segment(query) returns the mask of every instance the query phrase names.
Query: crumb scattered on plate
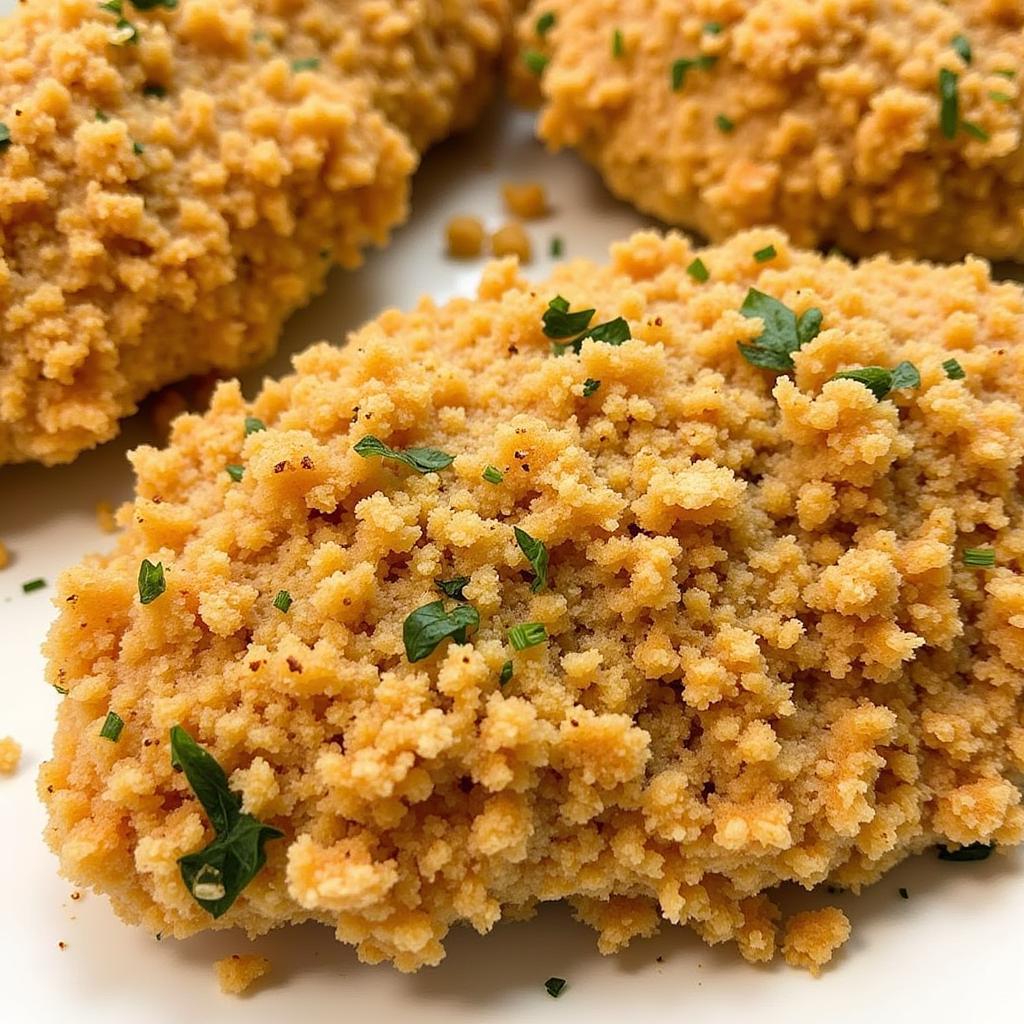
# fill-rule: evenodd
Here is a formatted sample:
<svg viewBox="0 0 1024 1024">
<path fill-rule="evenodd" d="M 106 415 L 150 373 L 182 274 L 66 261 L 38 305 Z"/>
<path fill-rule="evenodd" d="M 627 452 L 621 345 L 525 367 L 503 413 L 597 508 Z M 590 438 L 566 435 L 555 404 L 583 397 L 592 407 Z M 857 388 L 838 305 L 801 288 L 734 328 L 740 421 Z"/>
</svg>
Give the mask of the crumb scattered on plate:
<svg viewBox="0 0 1024 1024">
<path fill-rule="evenodd" d="M 783 956 L 790 965 L 805 968 L 817 976 L 823 967 L 830 962 L 835 952 L 848 938 L 851 930 L 849 920 L 841 910 L 832 906 L 821 909 L 795 914 L 787 921 L 783 943 Z"/>
<path fill-rule="evenodd" d="M 494 232 L 491 237 L 491 244 L 492 254 L 496 257 L 515 256 L 522 265 L 530 262 L 532 255 L 532 245 L 528 234 L 522 224 L 514 221 L 505 224 Z"/>
<path fill-rule="evenodd" d="M 509 182 L 502 185 L 502 192 L 505 208 L 510 215 L 525 220 L 538 219 L 546 216 L 549 212 L 548 200 L 544 186 L 538 182 L 530 182 L 518 183 Z"/>
<path fill-rule="evenodd" d="M 479 257 L 483 250 L 485 231 L 482 221 L 478 217 L 463 215 L 451 218 L 446 227 L 447 254 L 451 257 L 457 259 L 471 259 Z"/>
<path fill-rule="evenodd" d="M 238 995 L 244 993 L 256 982 L 265 976 L 271 970 L 271 961 L 263 956 L 245 954 L 234 954 L 215 962 L 215 969 L 221 990 L 227 994 Z"/>
<path fill-rule="evenodd" d="M 17 769 L 22 753 L 22 746 L 10 736 L 0 738 L 0 774 L 13 774 Z"/>
</svg>

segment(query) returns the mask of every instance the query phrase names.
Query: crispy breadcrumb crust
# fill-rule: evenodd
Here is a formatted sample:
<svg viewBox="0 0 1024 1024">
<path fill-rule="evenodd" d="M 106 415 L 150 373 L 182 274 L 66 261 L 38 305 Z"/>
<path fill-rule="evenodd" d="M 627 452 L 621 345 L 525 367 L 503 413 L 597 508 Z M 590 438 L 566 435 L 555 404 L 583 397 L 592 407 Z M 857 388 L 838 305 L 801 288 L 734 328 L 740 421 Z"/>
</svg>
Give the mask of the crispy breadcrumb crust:
<svg viewBox="0 0 1024 1024">
<path fill-rule="evenodd" d="M 440 961 L 446 932 L 460 920 L 485 933 L 502 917 L 523 918 L 539 901 L 568 900 L 610 953 L 667 921 L 692 926 L 709 944 L 732 939 L 748 960 L 771 960 L 780 937 L 770 890 L 782 881 L 857 889 L 930 844 L 1019 843 L 1024 827 L 1017 780 L 1024 768 L 1024 548 L 1020 473 L 1024 451 L 1024 297 L 1016 285 L 994 283 L 981 260 L 944 268 L 877 259 L 858 266 L 794 249 L 780 232 L 760 230 L 699 252 L 711 275 L 703 285 L 685 271 L 697 254 L 683 237 L 640 234 L 614 248 L 609 266 L 571 261 L 540 286 L 524 282 L 511 259 L 488 266 L 477 298 L 384 313 L 340 347 L 313 346 L 248 406 L 235 383 L 221 385 L 206 416 L 181 416 L 166 449 L 140 448 L 132 456 L 139 483 L 113 554 L 90 558 L 59 580 L 59 615 L 47 643 L 49 682 L 64 688 L 53 758 L 40 773 L 50 842 L 68 879 L 107 893 L 122 918 L 171 935 L 239 925 L 254 935 L 287 922 L 324 921 L 367 962 L 388 960 L 404 971 Z M 185 779 L 170 768 L 167 731 L 179 721 L 219 759 L 248 811 L 286 834 L 267 844 L 268 864 L 224 917 L 214 922 L 183 887 L 176 860 L 210 839 L 210 828 Z M 736 347 L 762 330 L 738 311 L 752 284 L 799 312 L 820 307 L 824 330 L 795 356 L 796 372 L 779 377 L 746 364 Z M 410 666 L 403 647 L 404 618 L 438 596 L 433 580 L 460 575 L 481 620 L 479 632 Z M 556 293 L 601 320 L 625 316 L 634 336 L 619 347 L 594 341 L 556 358 L 540 318 Z M 424 476 L 352 450 L 369 433 L 398 446 L 434 446 L 456 457 L 450 469 Z M 923 384 L 880 402 L 859 382 L 829 379 L 842 367 L 915 361 Z M 839 939 L 835 914 L 790 928 L 789 956 L 819 965 Z M 513 525 L 548 545 L 551 586 L 536 593 Z M 141 607 L 135 581 L 143 557 L 166 565 L 167 593 Z M 518 622 L 544 623 L 548 642 L 514 652 L 505 631 Z M 962 564 L 965 546 L 994 546 L 998 566 L 984 571 Z M 116 745 L 98 736 L 109 709 L 126 721 Z M 958 358 L 967 376 L 948 380 L 942 362 Z M 268 429 L 244 436 L 245 416 L 259 416 Z M 272 604 L 282 588 L 294 599 L 286 614 Z M 499 486 L 481 478 L 489 464 L 505 475 Z M 766 264 L 752 255 L 771 244 L 778 254 Z M 237 484 L 225 464 L 245 466 Z"/>
<path fill-rule="evenodd" d="M 952 260 L 971 252 L 993 259 L 1024 259 L 1024 105 L 1020 85 L 1024 67 L 1024 5 L 1017 0 L 627 0 L 534 0 L 519 21 L 513 83 L 518 95 L 540 101 L 539 135 L 553 148 L 574 147 L 600 170 L 611 190 L 646 212 L 719 240 L 754 224 L 777 224 L 804 246 L 835 244 L 847 253 L 880 253 Z M 939 69 L 958 74 L 960 125 L 951 139 L 940 129 Z M 697 57 L 706 63 L 686 68 L 678 91 L 672 90 L 672 62 Z M 538 82 L 522 58 L 531 51 L 550 58 Z M 541 37 L 537 30 L 538 17 L 550 10 L 556 21 Z M 968 40 L 970 62 L 951 44 L 958 35 Z M 615 30 L 621 34 L 621 51 L 616 55 Z"/>
<path fill-rule="evenodd" d="M 365 246 L 385 243 L 389 229 L 404 218 L 416 151 L 470 118 L 488 94 L 487 83 L 502 45 L 508 0 L 362 0 L 343 4 L 321 0 L 182 0 L 175 9 L 139 10 L 124 0 L 123 13 L 137 31 L 137 41 L 118 45 L 118 16 L 89 0 L 30 0 L 0 25 L 0 118 L 9 128 L 12 143 L 0 151 L 0 462 L 62 462 L 117 433 L 118 423 L 149 391 L 190 374 L 236 371 L 271 354 L 285 316 L 320 290 L 332 261 L 355 266 Z"/>
<path fill-rule="evenodd" d="M 270 960 L 262 956 L 251 954 L 234 954 L 216 961 L 214 965 L 220 988 L 226 994 L 241 995 L 270 971 L 272 965 Z"/>
</svg>

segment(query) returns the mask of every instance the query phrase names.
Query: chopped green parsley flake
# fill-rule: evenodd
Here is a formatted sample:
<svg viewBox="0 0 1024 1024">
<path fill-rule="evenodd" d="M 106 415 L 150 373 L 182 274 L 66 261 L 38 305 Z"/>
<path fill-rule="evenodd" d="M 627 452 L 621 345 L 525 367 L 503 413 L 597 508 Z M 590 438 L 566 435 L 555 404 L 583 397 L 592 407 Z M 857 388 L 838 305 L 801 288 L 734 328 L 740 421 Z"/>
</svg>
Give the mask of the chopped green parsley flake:
<svg viewBox="0 0 1024 1024">
<path fill-rule="evenodd" d="M 45 588 L 47 584 L 44 578 L 37 578 L 32 580 L 27 581 L 22 584 L 23 593 L 30 593 Z"/>
<path fill-rule="evenodd" d="M 241 892 L 264 866 L 266 859 L 264 845 L 266 841 L 284 837 L 282 832 L 257 820 L 253 815 L 241 811 L 241 796 L 230 789 L 225 772 L 212 755 L 198 745 L 180 724 L 170 730 L 171 763 L 173 768 L 182 770 L 192 790 L 205 810 L 216 837 L 202 849 L 179 858 L 178 863 L 183 882 L 197 903 L 213 917 L 218 919 L 230 908 Z"/>
<path fill-rule="evenodd" d="M 165 87 L 159 84 L 153 83 L 149 83 L 143 86 L 142 91 L 143 95 L 149 97 L 161 98 L 165 97 L 167 91 Z"/>
<path fill-rule="evenodd" d="M 774 245 L 769 245 L 753 253 L 755 261 L 761 263 L 769 261 L 773 259 L 778 255 Z"/>
<path fill-rule="evenodd" d="M 906 887 L 899 887 L 898 892 L 900 897 L 905 900 L 909 899 L 909 893 Z"/>
<path fill-rule="evenodd" d="M 684 87 L 687 75 L 690 70 L 708 70 L 714 67 L 718 60 L 717 55 L 703 54 L 694 58 L 680 58 L 674 61 L 671 66 L 671 83 L 673 91 L 681 91 Z"/>
<path fill-rule="evenodd" d="M 367 459 L 375 457 L 397 461 L 408 466 L 420 474 L 436 473 L 450 466 L 455 457 L 435 448 L 419 448 L 397 449 L 392 448 L 371 435 L 367 435 L 354 445 L 354 451 L 362 457 Z"/>
<path fill-rule="evenodd" d="M 0 152 L 3 152 L 11 146 L 12 142 L 9 128 L 6 123 L 0 122 Z"/>
<path fill-rule="evenodd" d="M 687 268 L 687 273 L 695 280 L 701 283 L 707 282 L 710 277 L 710 273 L 703 260 L 698 257 L 693 260 Z"/>
<path fill-rule="evenodd" d="M 419 607 L 408 616 L 403 625 L 403 640 L 408 661 L 413 663 L 428 657 L 443 640 L 450 637 L 457 643 L 466 643 L 468 630 L 479 627 L 479 612 L 470 604 L 459 604 L 446 613 L 443 600 L 438 600 Z"/>
<path fill-rule="evenodd" d="M 138 586 L 140 601 L 144 606 L 151 603 L 165 592 L 166 586 L 164 569 L 162 562 L 154 564 L 145 558 L 141 564 L 138 577 Z"/>
<path fill-rule="evenodd" d="M 100 736 L 113 742 L 117 742 L 120 736 L 124 726 L 123 720 L 116 712 L 110 711 L 107 715 L 100 732 Z"/>
<path fill-rule="evenodd" d="M 506 660 L 502 666 L 499 676 L 499 685 L 502 686 L 506 685 L 511 679 L 513 675 L 513 664 L 511 660 Z"/>
<path fill-rule="evenodd" d="M 983 142 L 990 141 L 990 136 L 988 132 L 980 126 L 973 122 L 966 120 L 961 120 L 961 128 L 966 132 L 975 138 Z"/>
<path fill-rule="evenodd" d="M 62 696 L 69 694 L 69 690 L 56 684 L 53 684 L 53 688 Z"/>
<path fill-rule="evenodd" d="M 524 63 L 529 71 L 536 76 L 540 76 L 545 69 L 551 58 L 537 51 L 529 50 L 524 53 L 523 57 Z"/>
<path fill-rule="evenodd" d="M 622 316 L 590 328 L 590 323 L 597 310 L 593 309 L 571 312 L 568 300 L 560 295 L 551 300 L 542 318 L 544 335 L 555 340 L 554 351 L 559 356 L 570 348 L 578 355 L 584 340 L 589 339 L 617 346 L 632 338 L 628 322 Z"/>
<path fill-rule="evenodd" d="M 588 378 L 584 381 L 583 388 L 583 397 L 590 397 L 601 387 L 601 381 L 593 378 Z"/>
<path fill-rule="evenodd" d="M 567 984 L 566 980 L 562 978 L 552 977 L 545 981 L 545 989 L 552 998 L 558 998 L 565 989 Z"/>
<path fill-rule="evenodd" d="M 958 862 L 968 862 L 985 860 L 993 853 L 994 846 L 981 843 L 973 843 L 953 850 L 941 845 L 938 850 L 938 858 L 945 861 Z"/>
<path fill-rule="evenodd" d="M 996 102 L 1006 104 L 1013 102 L 1013 97 L 1006 92 L 992 90 L 988 92 L 989 98 Z"/>
<path fill-rule="evenodd" d="M 518 624 L 508 629 L 508 636 L 512 645 L 518 652 L 545 642 L 547 638 L 547 629 L 542 623 L 531 622 Z"/>
<path fill-rule="evenodd" d="M 138 28 L 132 23 L 121 16 L 115 24 L 115 29 L 113 34 L 109 37 L 109 41 L 112 45 L 121 46 L 137 44 L 139 37 Z"/>
<path fill-rule="evenodd" d="M 847 379 L 857 381 L 870 390 L 877 400 L 881 401 L 895 390 L 920 387 L 921 381 L 919 372 L 913 363 L 903 361 L 891 370 L 876 366 L 863 367 L 839 372 L 833 376 L 832 380 Z"/>
<path fill-rule="evenodd" d="M 704 32 L 711 35 L 719 35 L 723 30 L 723 26 L 718 21 L 711 21 L 704 24 L 703 29 Z"/>
<path fill-rule="evenodd" d="M 139 10 L 148 11 L 160 7 L 170 10 L 176 9 L 178 5 L 178 0 L 131 0 L 132 5 Z"/>
<path fill-rule="evenodd" d="M 106 112 L 100 109 L 96 109 L 94 117 L 97 122 L 105 123 L 109 122 L 110 119 Z"/>
<path fill-rule="evenodd" d="M 261 419 L 254 417 L 246 417 L 244 421 L 244 432 L 246 437 L 254 433 L 266 430 L 266 426 Z"/>
<path fill-rule="evenodd" d="M 547 11 L 538 17 L 535 27 L 537 36 L 544 38 L 548 32 L 556 23 L 556 14 L 552 11 Z"/>
<path fill-rule="evenodd" d="M 564 244 L 563 239 L 559 236 L 555 236 L 551 239 L 550 246 L 550 256 L 555 259 L 561 258 L 564 252 Z"/>
<path fill-rule="evenodd" d="M 962 34 L 957 34 L 951 40 L 950 45 L 967 65 L 971 64 L 973 58 L 971 45 L 968 39 Z"/>
<path fill-rule="evenodd" d="M 465 587 L 470 581 L 470 577 L 466 576 L 458 576 L 447 580 L 439 579 L 435 579 L 434 583 L 438 590 L 445 595 L 451 598 L 462 601 L 466 600 L 463 592 Z"/>
<path fill-rule="evenodd" d="M 942 133 L 947 139 L 952 139 L 956 136 L 959 120 L 958 74 L 942 67 L 939 72 L 938 85 L 940 100 L 940 125 Z"/>
<path fill-rule="evenodd" d="M 275 597 L 273 603 L 274 607 L 284 613 L 288 612 L 293 603 L 293 599 L 287 590 L 280 590 Z"/>
<path fill-rule="evenodd" d="M 243 479 L 244 473 L 244 466 L 236 464 L 228 464 L 226 467 L 226 471 L 231 479 L 235 482 L 239 482 Z"/>
<path fill-rule="evenodd" d="M 816 308 L 808 309 L 798 318 L 794 312 L 778 300 L 751 287 L 739 312 L 747 318 L 760 318 L 763 323 L 762 333 L 751 343 L 738 342 L 741 353 L 748 362 L 760 368 L 780 371 L 794 369 L 792 354 L 820 334 L 823 317 L 821 311 Z"/>
<path fill-rule="evenodd" d="M 306 71 L 315 70 L 320 67 L 320 59 L 316 57 L 294 59 L 290 66 L 295 73 Z"/>
<path fill-rule="evenodd" d="M 955 358 L 951 358 L 943 362 L 942 366 L 948 379 L 955 380 L 960 380 L 965 378 L 966 374 L 961 365 Z"/>
<path fill-rule="evenodd" d="M 994 549 L 988 548 L 968 548 L 963 551 L 963 562 L 965 566 L 988 568 L 994 567 L 996 563 L 996 553 Z"/>
<path fill-rule="evenodd" d="M 513 528 L 517 544 L 532 566 L 535 577 L 530 589 L 535 593 L 547 586 L 549 555 L 545 543 L 532 537 L 517 526 Z"/>
<path fill-rule="evenodd" d="M 488 465 L 482 473 L 482 479 L 492 484 L 497 485 L 503 483 L 503 475 L 495 466 Z"/>
<path fill-rule="evenodd" d="M 733 132 L 735 128 L 735 122 L 726 115 L 719 113 L 715 119 L 715 124 L 719 131 L 724 134 L 728 134 Z"/>
<path fill-rule="evenodd" d="M 999 76 L 1009 79 L 1014 79 L 1016 76 L 1016 71 L 1013 69 L 997 69 L 992 72 Z"/>
<path fill-rule="evenodd" d="M 145 150 L 143 145 L 137 141 L 133 141 L 132 147 L 134 155 L 142 155 Z"/>
<path fill-rule="evenodd" d="M 621 29 L 615 29 L 613 33 L 612 42 L 612 55 L 616 58 L 623 58 L 625 51 L 625 45 L 623 35 Z"/>
</svg>

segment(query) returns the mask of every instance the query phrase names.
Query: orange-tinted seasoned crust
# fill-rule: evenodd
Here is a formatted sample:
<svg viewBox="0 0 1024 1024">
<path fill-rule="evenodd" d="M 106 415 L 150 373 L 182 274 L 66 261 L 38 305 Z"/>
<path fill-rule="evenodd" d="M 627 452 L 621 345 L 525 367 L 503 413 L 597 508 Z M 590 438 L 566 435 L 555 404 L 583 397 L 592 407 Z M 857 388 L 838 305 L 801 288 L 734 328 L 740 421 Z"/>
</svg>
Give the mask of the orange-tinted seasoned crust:
<svg viewBox="0 0 1024 1024">
<path fill-rule="evenodd" d="M 682 237 L 642 234 L 614 248 L 609 266 L 572 261 L 539 286 L 525 282 L 510 259 L 489 265 L 476 298 L 385 313 L 339 347 L 315 346 L 247 406 L 235 384 L 222 384 L 207 415 L 178 418 L 168 448 L 133 453 L 138 485 L 113 553 L 91 559 L 62 576 L 48 649 L 50 682 L 69 690 L 39 789 L 49 809 L 48 839 L 69 879 L 107 893 L 120 916 L 166 935 L 237 925 L 253 933 L 312 918 L 329 925 L 367 961 L 389 960 L 405 971 L 441 960 L 446 932 L 461 920 L 482 932 L 545 901 L 567 899 L 609 953 L 669 922 L 690 925 L 709 943 L 733 939 L 747 960 L 770 960 L 785 938 L 788 959 L 817 969 L 845 935 L 838 912 L 799 919 L 784 933 L 769 891 L 783 881 L 857 889 L 930 844 L 1018 843 L 1024 823 L 1016 779 L 1024 768 L 1024 544 L 1020 475 L 1024 450 L 1024 297 L 1016 285 L 994 283 L 980 260 L 943 268 L 878 259 L 857 266 L 797 250 L 779 232 L 760 230 L 700 253 L 711 279 L 700 284 L 685 271 L 697 254 Z M 175 860 L 211 839 L 207 819 L 169 757 L 168 729 L 180 722 L 223 764 L 247 811 L 286 834 L 267 843 L 268 864 L 224 917 L 214 922 L 185 889 Z M 823 331 L 795 355 L 796 371 L 779 377 L 746 364 L 736 347 L 762 330 L 738 311 L 752 284 L 797 311 L 822 310 Z M 410 665 L 403 646 L 403 621 L 438 594 L 432 581 L 457 576 L 480 617 L 479 631 Z M 604 321 L 626 317 L 634 337 L 618 347 L 590 340 L 556 358 L 540 321 L 555 294 Z M 395 446 L 433 446 L 456 457 L 449 469 L 425 476 L 352 450 L 369 433 Z M 922 384 L 881 401 L 837 369 L 907 359 L 919 366 Z M 551 585 L 535 593 L 514 525 L 548 545 Z M 165 564 L 167 592 L 142 607 L 135 579 L 143 558 Z M 545 624 L 548 642 L 515 652 L 506 630 L 525 621 Z M 993 547 L 996 568 L 965 567 L 964 547 Z M 109 709 L 126 721 L 117 744 L 98 736 Z M 966 377 L 949 380 L 942 363 L 956 357 Z M 257 416 L 268 429 L 244 435 L 244 417 Z M 286 613 L 273 605 L 282 588 L 294 599 Z M 752 254 L 772 244 L 776 258 L 759 264 Z M 504 475 L 499 485 L 481 477 L 488 465 Z"/>
<path fill-rule="evenodd" d="M 970 251 L 990 258 L 1024 260 L 1024 4 L 1019 0 L 619 0 L 534 0 L 519 22 L 514 66 L 517 92 L 540 100 L 539 134 L 553 147 L 574 147 L 599 169 L 612 191 L 647 212 L 717 240 L 756 224 L 778 224 L 803 246 L 837 244 L 843 251 L 958 259 Z M 960 122 L 949 139 L 940 126 L 939 69 L 957 74 Z M 550 58 L 539 80 L 525 67 L 524 53 Z M 677 59 L 701 62 L 682 67 L 678 91 L 673 91 L 672 66 Z M 553 25 L 541 37 L 536 22 L 546 11 L 555 13 Z"/>
<path fill-rule="evenodd" d="M 181 0 L 175 9 L 139 10 L 124 0 L 124 16 L 137 30 L 136 42 L 123 42 L 117 17 L 90 0 L 30 0 L 0 24 L 0 119 L 10 130 L 11 143 L 0 151 L 0 462 L 61 462 L 116 433 L 118 421 L 154 388 L 191 374 L 237 371 L 272 352 L 284 317 L 320 289 L 332 261 L 354 266 L 366 246 L 385 242 L 389 229 L 405 216 L 408 182 L 419 149 L 468 119 L 487 95 L 486 82 L 502 42 L 507 0 Z"/>
</svg>

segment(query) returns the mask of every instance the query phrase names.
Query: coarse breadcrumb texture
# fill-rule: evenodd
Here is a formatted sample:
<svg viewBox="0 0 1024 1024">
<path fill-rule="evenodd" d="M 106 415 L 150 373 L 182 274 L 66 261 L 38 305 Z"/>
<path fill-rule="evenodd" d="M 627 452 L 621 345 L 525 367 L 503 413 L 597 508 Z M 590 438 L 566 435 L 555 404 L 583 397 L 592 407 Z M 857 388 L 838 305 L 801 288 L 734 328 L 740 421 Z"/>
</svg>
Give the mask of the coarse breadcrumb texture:
<svg viewBox="0 0 1024 1024">
<path fill-rule="evenodd" d="M 234 954 L 215 962 L 215 968 L 221 990 L 227 994 L 240 995 L 268 973 L 272 963 L 265 957 L 247 954 Z"/>
<path fill-rule="evenodd" d="M 64 688 L 53 758 L 42 770 L 39 790 L 49 809 L 48 839 L 69 879 L 107 893 L 123 918 L 175 936 L 236 924 L 254 935 L 286 922 L 321 920 L 370 962 L 388 960 L 404 971 L 439 962 L 449 927 L 462 921 L 485 933 L 502 917 L 523 918 L 541 901 L 568 900 L 610 953 L 667 921 L 690 926 L 710 944 L 732 939 L 748 960 L 770 960 L 780 939 L 770 889 L 784 881 L 856 890 L 932 843 L 1014 845 L 1024 833 L 1017 779 L 1024 768 L 1024 544 L 1020 473 L 1024 451 L 1024 296 L 1017 285 L 994 283 L 981 260 L 943 268 L 877 259 L 858 266 L 794 249 L 779 231 L 760 230 L 699 252 L 711 275 L 702 285 L 685 271 L 697 254 L 683 237 L 643 234 L 613 248 L 610 266 L 570 261 L 541 286 L 524 282 L 511 259 L 488 266 L 476 298 L 385 313 L 340 347 L 313 346 L 248 406 L 234 382 L 220 386 L 207 415 L 178 418 L 168 448 L 136 450 L 137 495 L 113 554 L 91 558 L 62 577 L 48 650 L 50 682 Z M 247 811 L 286 834 L 267 843 L 268 865 L 217 922 L 189 896 L 175 863 L 213 835 L 184 778 L 171 770 L 167 730 L 179 722 L 223 764 Z M 738 311 L 750 286 L 824 317 L 822 332 L 795 355 L 796 372 L 778 377 L 745 363 L 736 346 L 762 330 Z M 480 617 L 479 631 L 410 665 L 402 643 L 405 617 L 439 595 L 433 581 L 458 576 Z M 601 321 L 624 316 L 634 336 L 619 347 L 591 340 L 557 358 L 540 320 L 555 294 Z M 922 386 L 879 401 L 857 381 L 829 379 L 844 367 L 908 360 L 920 367 Z M 433 446 L 455 456 L 452 467 L 427 476 L 352 449 L 368 433 L 394 446 Z M 547 544 L 551 584 L 535 592 L 513 525 Z M 142 607 L 135 581 L 143 557 L 166 565 L 167 593 Z M 515 652 L 506 630 L 525 621 L 545 624 L 547 642 Z M 962 550 L 991 545 L 996 568 L 965 567 Z M 98 737 L 108 709 L 126 720 L 117 745 Z M 941 364 L 957 358 L 967 376 L 948 380 Z M 244 417 L 259 416 L 268 429 L 244 436 Z M 281 588 L 294 599 L 286 615 L 272 604 Z M 481 478 L 489 464 L 505 475 L 499 486 Z M 751 254 L 771 244 L 777 257 L 759 264 Z M 238 484 L 223 469 L 229 462 L 246 467 Z"/>
<path fill-rule="evenodd" d="M 795 914 L 787 921 L 783 946 L 783 955 L 788 964 L 810 970 L 813 975 L 820 975 L 821 968 L 830 962 L 835 952 L 847 939 L 850 933 L 850 922 L 842 911 L 833 907 Z"/>
<path fill-rule="evenodd" d="M 355 266 L 365 245 L 384 243 L 389 229 L 404 217 L 415 151 L 467 119 L 487 95 L 486 83 L 502 45 L 508 0 L 288 0 L 187 0 L 169 11 L 159 4 L 125 8 L 138 40 L 118 46 L 117 16 L 91 0 L 30 0 L 0 24 L 0 116 L 12 140 L 0 153 L 0 462 L 62 462 L 117 433 L 117 424 L 149 391 L 191 374 L 235 371 L 270 355 L 285 316 L 320 290 L 332 261 Z"/>
<path fill-rule="evenodd" d="M 1 737 L 0 742 L 0 774 L 13 774 L 16 770 L 20 761 L 22 750 L 21 745 L 11 737 Z"/>
<path fill-rule="evenodd" d="M 566 0 L 534 0 L 517 25 L 520 54 L 513 63 L 519 95 L 542 101 L 539 134 L 553 147 L 575 147 L 600 170 L 612 191 L 652 214 L 718 239 L 755 224 L 776 224 L 788 231 L 797 245 L 837 244 L 845 251 L 960 259 L 967 251 L 998 259 L 1024 259 L 1024 100 L 1024 4 L 1016 0 Z M 959 122 L 951 139 L 940 127 L 939 69 L 958 75 Z M 550 58 L 539 80 L 526 68 L 522 54 L 531 50 Z M 537 31 L 538 16 L 550 10 L 557 20 L 541 37 Z M 703 62 L 680 66 L 679 90 L 673 90 L 672 65 L 677 59 Z M 956 36 L 966 39 L 968 59 L 953 45 Z"/>
</svg>

